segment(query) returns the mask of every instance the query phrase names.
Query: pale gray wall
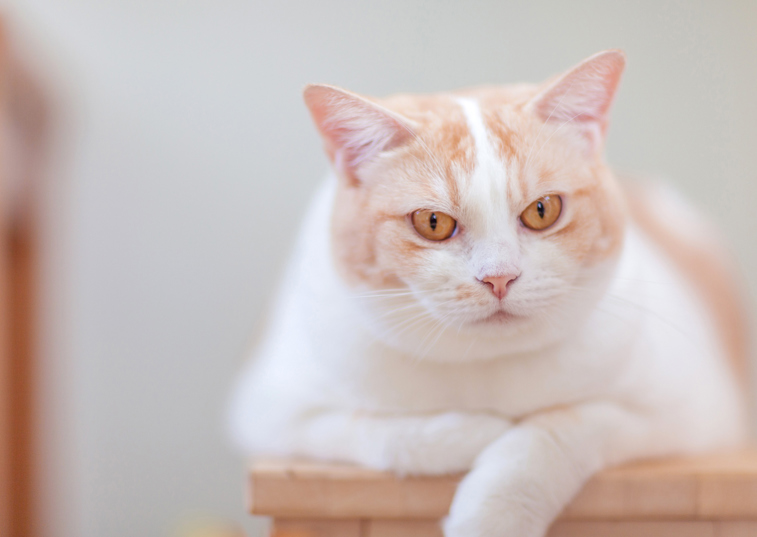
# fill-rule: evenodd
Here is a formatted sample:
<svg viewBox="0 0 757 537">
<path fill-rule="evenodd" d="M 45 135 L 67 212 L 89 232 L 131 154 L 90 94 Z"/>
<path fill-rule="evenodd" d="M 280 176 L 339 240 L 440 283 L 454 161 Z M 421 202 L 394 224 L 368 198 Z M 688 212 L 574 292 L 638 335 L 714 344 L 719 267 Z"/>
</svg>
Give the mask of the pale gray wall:
<svg viewBox="0 0 757 537">
<path fill-rule="evenodd" d="M 46 535 L 97 537 L 171 535 L 183 524 L 204 517 L 243 520 L 241 460 L 227 449 L 222 428 L 223 402 L 253 328 L 278 277 L 302 210 L 327 165 L 299 94 L 304 83 L 329 82 L 369 94 L 446 89 L 481 83 L 543 79 L 604 48 L 625 48 L 630 62 L 614 111 L 608 149 L 610 161 L 622 168 L 664 173 L 717 220 L 735 245 L 753 291 L 757 289 L 757 248 L 752 234 L 757 227 L 757 104 L 757 2 L 569 1 L 508 3 L 501 0 L 459 2 L 391 0 L 376 3 L 331 0 L 307 2 L 17 0 L 6 2 L 67 104 L 45 198 L 47 297 L 45 323 L 45 396 L 48 480 Z"/>
</svg>

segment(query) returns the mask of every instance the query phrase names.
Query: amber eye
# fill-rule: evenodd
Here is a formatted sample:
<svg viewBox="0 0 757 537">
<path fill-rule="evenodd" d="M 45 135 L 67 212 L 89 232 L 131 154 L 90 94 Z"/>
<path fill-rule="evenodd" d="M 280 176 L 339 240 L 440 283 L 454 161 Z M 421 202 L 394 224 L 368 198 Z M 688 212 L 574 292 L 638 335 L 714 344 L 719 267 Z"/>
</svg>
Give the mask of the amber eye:
<svg viewBox="0 0 757 537">
<path fill-rule="evenodd" d="M 411 218 L 414 227 L 421 236 L 429 240 L 436 241 L 441 241 L 450 237 L 454 232 L 456 228 L 456 221 L 448 215 L 443 213 L 429 210 L 418 210 L 413 213 Z"/>
<path fill-rule="evenodd" d="M 538 199 L 527 207 L 520 216 L 521 220 L 526 227 L 535 230 L 542 230 L 547 228 L 555 222 L 561 213 L 562 206 L 562 202 L 560 197 L 556 195 L 549 195 Z"/>
</svg>

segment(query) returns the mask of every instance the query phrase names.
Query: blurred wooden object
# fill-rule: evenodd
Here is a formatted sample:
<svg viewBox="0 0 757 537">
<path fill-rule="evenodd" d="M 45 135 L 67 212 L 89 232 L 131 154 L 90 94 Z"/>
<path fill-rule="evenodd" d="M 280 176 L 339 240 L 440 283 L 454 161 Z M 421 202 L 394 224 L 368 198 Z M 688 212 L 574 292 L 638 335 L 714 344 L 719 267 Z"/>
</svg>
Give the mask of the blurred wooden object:
<svg viewBox="0 0 757 537">
<path fill-rule="evenodd" d="M 35 534 L 34 467 L 35 454 L 34 429 L 34 387 L 35 265 L 36 248 L 34 193 L 42 173 L 47 117 L 47 108 L 38 84 L 16 57 L 0 19 L 0 536 L 31 537 Z"/>
<path fill-rule="evenodd" d="M 731 454 L 642 462 L 606 470 L 593 478 L 566 509 L 550 531 L 549 537 L 750 537 L 757 535 L 757 450 Z M 287 461 L 261 460 L 251 466 L 248 482 L 249 511 L 254 514 L 274 517 L 272 537 L 442 537 L 438 522 L 447 512 L 460 476 L 398 478 L 390 474 L 342 465 Z"/>
<path fill-rule="evenodd" d="M 9 237 L 8 229 L 9 223 L 6 204 L 0 203 L 0 535 L 11 535 L 12 491 L 11 492 L 13 446 L 12 401 L 12 391 L 13 387 L 11 355 L 9 340 L 9 324 L 10 310 L 8 297 L 9 283 L 8 253 Z M 0 103 L 4 102 L 7 97 L 7 89 L 3 83 L 7 59 L 7 49 L 4 38 L 0 35 Z M 0 192 L 4 184 L 4 177 L 0 176 Z M 0 122 L 5 121 L 0 116 Z"/>
</svg>

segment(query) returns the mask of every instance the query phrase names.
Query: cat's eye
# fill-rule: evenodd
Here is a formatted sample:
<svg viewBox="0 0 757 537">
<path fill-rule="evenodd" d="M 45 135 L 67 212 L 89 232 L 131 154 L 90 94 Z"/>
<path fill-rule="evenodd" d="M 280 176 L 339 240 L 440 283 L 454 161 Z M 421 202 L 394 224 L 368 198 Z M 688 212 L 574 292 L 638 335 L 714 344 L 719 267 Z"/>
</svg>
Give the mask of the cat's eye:
<svg viewBox="0 0 757 537">
<path fill-rule="evenodd" d="M 549 195 L 540 198 L 528 206 L 523 212 L 520 217 L 523 224 L 527 227 L 533 230 L 542 230 L 547 228 L 553 224 L 559 217 L 562 209 L 562 201 L 560 197 L 556 195 Z"/>
<path fill-rule="evenodd" d="M 448 215 L 437 211 L 427 210 L 420 210 L 413 212 L 411 217 L 414 228 L 422 237 L 432 241 L 442 241 L 452 236 L 456 228 L 456 221 Z"/>
</svg>

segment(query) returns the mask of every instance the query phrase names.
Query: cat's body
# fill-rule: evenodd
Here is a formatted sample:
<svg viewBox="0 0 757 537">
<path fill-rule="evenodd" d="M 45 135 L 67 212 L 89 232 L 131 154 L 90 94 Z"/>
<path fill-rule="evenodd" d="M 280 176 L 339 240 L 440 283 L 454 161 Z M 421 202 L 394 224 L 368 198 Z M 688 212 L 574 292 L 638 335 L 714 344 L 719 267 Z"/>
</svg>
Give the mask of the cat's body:
<svg viewBox="0 0 757 537">
<path fill-rule="evenodd" d="M 248 452 L 342 460 L 403 473 L 438 474 L 473 469 L 461 484 L 444 528 L 447 536 L 539 536 L 590 475 L 605 466 L 640 457 L 715 449 L 739 444 L 744 438 L 743 402 L 728 355 L 735 352 L 713 314 L 711 302 L 650 232 L 654 218 L 629 215 L 627 197 L 597 155 L 604 122 L 591 115 L 572 140 L 560 132 L 586 109 L 586 102 L 570 103 L 567 120 L 551 125 L 555 112 L 581 85 L 602 78 L 609 106 L 623 58 L 612 52 L 592 58 L 546 89 L 528 86 L 425 97 L 396 97 L 379 107 L 333 88 L 315 87 L 308 100 L 337 170 L 321 188 L 308 213 L 265 339 L 236 390 L 231 421 L 237 442 Z M 644 207 L 667 206 L 672 239 L 694 251 L 710 244 L 696 218 L 663 191 L 649 191 Z M 534 200 L 559 193 L 563 209 L 554 224 L 536 232 L 523 226 L 517 215 Z M 412 233 L 419 208 L 454 215 L 455 233 L 434 243 Z M 356 125 L 350 118 L 367 116 L 371 121 Z M 418 176 L 417 186 L 400 186 Z"/>
</svg>

